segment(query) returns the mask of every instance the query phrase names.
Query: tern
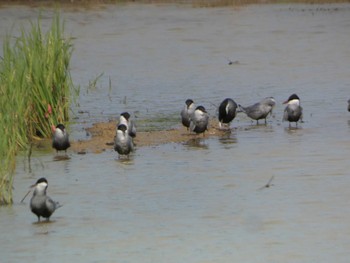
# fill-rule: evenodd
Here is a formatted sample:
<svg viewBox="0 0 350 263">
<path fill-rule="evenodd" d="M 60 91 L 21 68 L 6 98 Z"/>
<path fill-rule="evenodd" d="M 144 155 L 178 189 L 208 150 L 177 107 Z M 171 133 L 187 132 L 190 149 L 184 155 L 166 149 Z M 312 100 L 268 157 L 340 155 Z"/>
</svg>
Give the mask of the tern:
<svg viewBox="0 0 350 263">
<path fill-rule="evenodd" d="M 226 99 L 222 101 L 219 107 L 218 114 L 219 123 L 219 127 L 220 129 L 224 127 L 226 128 L 229 127 L 230 124 L 232 120 L 236 117 L 237 109 L 237 105 L 235 101 L 230 98 L 226 98 Z"/>
<path fill-rule="evenodd" d="M 293 94 L 288 98 L 289 99 L 282 104 L 287 104 L 287 105 L 284 111 L 283 121 L 289 121 L 289 126 L 291 126 L 291 122 L 295 122 L 297 127 L 298 120 L 302 119 L 302 113 L 303 109 L 300 105 L 300 98 L 295 94 Z"/>
<path fill-rule="evenodd" d="M 131 119 L 130 118 L 130 114 L 128 112 L 124 112 L 120 114 L 119 121 L 118 125 L 122 124 L 126 126 L 127 128 L 128 133 L 132 138 L 136 137 L 136 127 L 133 120 Z"/>
<path fill-rule="evenodd" d="M 196 108 L 194 103 L 192 99 L 187 99 L 185 103 L 186 104 L 182 110 L 181 113 L 181 118 L 183 126 L 187 127 L 188 130 L 190 126 L 191 117 L 195 109 Z"/>
<path fill-rule="evenodd" d="M 52 147 L 56 149 L 56 152 L 64 150 L 66 153 L 66 150 L 70 147 L 69 136 L 63 124 L 59 124 L 55 127 L 53 127 L 53 132 L 54 132 L 53 136 Z"/>
<path fill-rule="evenodd" d="M 118 152 L 119 155 L 124 155 L 128 156 L 133 150 L 133 143 L 132 139 L 128 133 L 127 131 L 127 127 L 123 124 L 119 124 L 117 130 L 114 142 L 114 150 Z"/>
<path fill-rule="evenodd" d="M 240 109 L 249 117 L 254 120 L 256 120 L 258 125 L 260 119 L 265 119 L 265 124 L 267 123 L 266 120 L 267 116 L 272 113 L 273 108 L 276 104 L 276 100 L 272 97 L 268 97 L 248 107 L 244 107 L 240 105 L 239 104 Z"/>
<path fill-rule="evenodd" d="M 191 131 L 196 133 L 198 134 L 203 133 L 208 129 L 209 117 L 209 116 L 206 110 L 203 106 L 197 106 L 191 117 L 190 128 Z"/>
<path fill-rule="evenodd" d="M 48 185 L 48 181 L 44 178 L 41 178 L 37 180 L 37 182 L 31 187 L 35 187 L 33 195 L 30 201 L 30 208 L 33 213 L 38 217 L 38 222 L 40 222 L 40 217 L 44 217 L 48 222 L 50 218 L 50 217 L 54 212 L 57 209 L 62 206 L 57 202 L 53 201 L 46 193 Z"/>
</svg>

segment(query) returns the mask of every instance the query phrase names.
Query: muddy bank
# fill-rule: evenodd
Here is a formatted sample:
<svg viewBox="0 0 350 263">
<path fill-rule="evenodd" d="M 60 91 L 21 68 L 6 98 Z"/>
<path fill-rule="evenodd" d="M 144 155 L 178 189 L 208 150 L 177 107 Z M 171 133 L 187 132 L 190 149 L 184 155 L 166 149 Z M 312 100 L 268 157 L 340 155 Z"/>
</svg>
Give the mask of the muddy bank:
<svg viewBox="0 0 350 263">
<path fill-rule="evenodd" d="M 178 143 L 185 142 L 193 138 L 199 137 L 200 138 L 212 136 L 218 136 L 223 134 L 227 131 L 218 130 L 218 121 L 215 119 L 211 119 L 208 130 L 204 135 L 202 134 L 197 135 L 191 133 L 184 127 L 180 127 L 168 130 L 154 131 L 138 131 L 135 139 L 134 140 L 136 147 L 149 146 L 170 143 Z M 85 129 L 91 136 L 91 138 L 87 140 L 71 141 L 71 150 L 78 153 L 83 154 L 89 152 L 96 153 L 100 153 L 108 149 L 113 149 L 113 140 L 115 135 L 116 125 L 116 121 L 112 121 L 105 123 L 96 123 L 90 128 Z"/>
</svg>

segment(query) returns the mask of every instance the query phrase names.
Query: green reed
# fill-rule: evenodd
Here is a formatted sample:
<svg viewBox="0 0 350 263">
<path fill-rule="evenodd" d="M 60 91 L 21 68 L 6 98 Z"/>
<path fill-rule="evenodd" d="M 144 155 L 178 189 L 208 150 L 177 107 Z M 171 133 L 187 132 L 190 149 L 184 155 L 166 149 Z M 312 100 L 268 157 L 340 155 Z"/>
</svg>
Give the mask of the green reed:
<svg viewBox="0 0 350 263">
<path fill-rule="evenodd" d="M 15 157 L 19 150 L 29 149 L 29 146 L 36 137 L 51 137 L 51 126 L 58 123 L 67 122 L 69 118 L 69 107 L 71 100 L 76 97 L 78 90 L 73 85 L 69 69 L 69 65 L 73 49 L 70 39 L 64 38 L 64 23 L 61 22 L 57 13 L 52 21 L 50 29 L 44 34 L 41 29 L 40 17 L 36 23 L 31 23 L 28 33 L 22 28 L 20 36 L 15 38 L 8 36 L 4 39 L 3 48 L 3 54 L 0 61 L 0 166 L 0 204 L 7 204 L 12 203 L 12 185 L 15 166 Z"/>
</svg>

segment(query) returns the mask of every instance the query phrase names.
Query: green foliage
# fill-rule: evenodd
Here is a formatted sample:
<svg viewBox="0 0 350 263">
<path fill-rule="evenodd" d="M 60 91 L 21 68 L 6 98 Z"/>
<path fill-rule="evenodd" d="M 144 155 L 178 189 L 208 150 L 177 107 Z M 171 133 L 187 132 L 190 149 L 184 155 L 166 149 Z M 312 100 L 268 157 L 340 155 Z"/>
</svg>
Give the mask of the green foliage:
<svg viewBox="0 0 350 263">
<path fill-rule="evenodd" d="M 15 156 L 19 149 L 26 149 L 34 137 L 51 137 L 51 125 L 68 122 L 69 116 L 70 94 L 77 91 L 73 85 L 69 70 L 69 65 L 73 47 L 70 40 L 63 37 L 64 25 L 57 14 L 53 19 L 51 27 L 45 35 L 41 32 L 40 17 L 36 23 L 31 23 L 31 28 L 28 33 L 22 28 L 20 37 L 14 39 L 9 36 L 5 38 L 3 46 L 3 56 L 0 62 L 0 158 L 0 204 L 7 204 L 12 202 L 12 179 L 15 166 Z"/>
</svg>

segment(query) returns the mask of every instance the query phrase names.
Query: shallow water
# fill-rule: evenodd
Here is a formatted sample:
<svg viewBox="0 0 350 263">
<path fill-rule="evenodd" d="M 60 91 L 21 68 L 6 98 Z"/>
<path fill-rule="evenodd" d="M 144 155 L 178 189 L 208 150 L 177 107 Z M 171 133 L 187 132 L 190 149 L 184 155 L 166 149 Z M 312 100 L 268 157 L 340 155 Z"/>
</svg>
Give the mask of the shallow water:
<svg viewBox="0 0 350 263">
<path fill-rule="evenodd" d="M 349 60 L 350 56 L 350 5 L 268 5 L 237 8 L 195 9 L 170 5 L 123 5 L 78 12 L 65 11 L 66 32 L 74 37 L 75 50 L 72 62 L 72 73 L 75 83 L 81 86 L 80 107 L 73 108 L 76 118 L 70 127 L 72 139 L 87 138 L 83 128 L 95 122 L 116 118 L 121 111 L 127 110 L 133 113 L 141 130 L 178 126 L 178 116 L 186 98 L 190 97 L 207 108 L 211 116 L 215 116 L 215 106 L 226 97 L 231 97 L 243 105 L 249 105 L 266 96 L 274 96 L 278 102 L 273 116 L 266 125 L 257 126 L 241 113 L 232 123 L 233 131 L 222 137 L 206 139 L 200 137 L 183 144 L 171 144 L 138 148 L 129 160 L 118 160 L 115 152 L 107 151 L 100 154 L 78 155 L 69 151 L 69 159 L 58 161 L 54 152 L 36 150 L 30 164 L 22 157 L 18 158 L 14 187 L 14 206 L 0 208 L 0 253 L 7 262 L 282 262 L 348 262 L 350 239 L 349 177 L 347 159 L 350 154 L 350 113 L 346 111 L 350 90 Z M 29 196 L 22 205 L 21 200 L 31 184 L 44 175 L 49 181 L 49 195 L 64 205 L 52 215 L 50 223 L 36 224 L 36 218 L 29 210 Z M 14 24 L 15 33 L 20 22 L 36 18 L 39 11 L 35 8 L 9 7 L 0 10 L 0 37 Z M 305 121 L 296 130 L 281 122 L 283 111 L 282 102 L 295 91 L 301 97 Z M 87 89 L 88 83 L 101 72 L 105 73 L 95 89 Z M 43 21 L 51 19 L 52 12 L 47 10 L 43 12 Z M 263 188 L 273 175 L 272 187 Z M 240 63 L 228 65 L 228 59 Z"/>
</svg>

